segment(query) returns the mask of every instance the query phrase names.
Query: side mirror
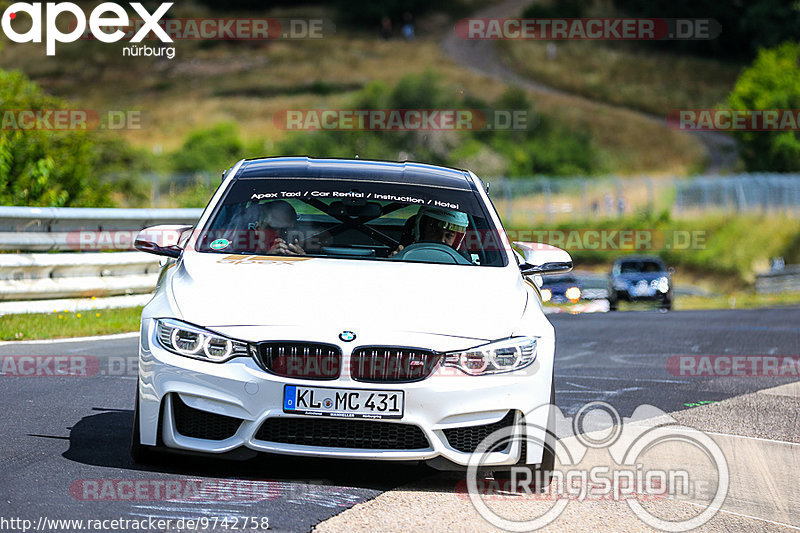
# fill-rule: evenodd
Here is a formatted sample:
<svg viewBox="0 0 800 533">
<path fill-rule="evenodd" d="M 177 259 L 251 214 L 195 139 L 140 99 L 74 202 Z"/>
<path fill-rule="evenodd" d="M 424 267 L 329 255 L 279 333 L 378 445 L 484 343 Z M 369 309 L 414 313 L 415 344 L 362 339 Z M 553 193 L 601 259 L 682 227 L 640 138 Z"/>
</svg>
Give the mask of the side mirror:
<svg viewBox="0 0 800 533">
<path fill-rule="evenodd" d="M 175 258 L 179 257 L 190 233 L 193 227 L 188 225 L 158 225 L 141 230 L 134 241 L 134 246 L 137 250 L 158 255 Z"/>
<path fill-rule="evenodd" d="M 564 250 L 547 244 L 539 243 L 534 243 L 514 242 L 514 245 L 519 249 L 525 260 L 519 267 L 523 276 L 527 276 L 539 274 L 553 274 L 569 272 L 573 266 L 572 257 Z"/>
</svg>

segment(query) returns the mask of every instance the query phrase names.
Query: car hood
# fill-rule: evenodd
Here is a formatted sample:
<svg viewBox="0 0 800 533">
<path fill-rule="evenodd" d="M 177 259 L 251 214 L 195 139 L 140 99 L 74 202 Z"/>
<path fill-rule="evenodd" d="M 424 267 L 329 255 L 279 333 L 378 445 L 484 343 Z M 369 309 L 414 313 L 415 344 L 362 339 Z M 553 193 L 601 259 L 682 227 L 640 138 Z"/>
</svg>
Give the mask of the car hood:
<svg viewBox="0 0 800 533">
<path fill-rule="evenodd" d="M 183 320 L 206 327 L 267 326 L 336 327 L 339 331 L 372 328 L 397 332 L 427 333 L 485 340 L 492 340 L 510 335 L 522 316 L 527 302 L 527 292 L 521 277 L 512 269 L 504 268 L 301 257 L 251 256 L 187 252 L 177 264 L 171 276 L 171 290 Z"/>
</svg>

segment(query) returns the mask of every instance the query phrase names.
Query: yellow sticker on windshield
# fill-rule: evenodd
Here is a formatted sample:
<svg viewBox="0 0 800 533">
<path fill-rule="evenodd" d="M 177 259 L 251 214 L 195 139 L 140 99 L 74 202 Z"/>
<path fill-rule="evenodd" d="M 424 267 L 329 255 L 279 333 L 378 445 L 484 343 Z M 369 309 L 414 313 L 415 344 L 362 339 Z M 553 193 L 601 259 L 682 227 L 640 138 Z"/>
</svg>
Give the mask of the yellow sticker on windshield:
<svg viewBox="0 0 800 533">
<path fill-rule="evenodd" d="M 265 256 L 255 255 L 251 256 L 247 255 L 230 255 L 218 260 L 217 263 L 232 264 L 291 264 L 295 262 L 304 261 L 311 259 L 307 257 L 285 256 Z"/>
</svg>

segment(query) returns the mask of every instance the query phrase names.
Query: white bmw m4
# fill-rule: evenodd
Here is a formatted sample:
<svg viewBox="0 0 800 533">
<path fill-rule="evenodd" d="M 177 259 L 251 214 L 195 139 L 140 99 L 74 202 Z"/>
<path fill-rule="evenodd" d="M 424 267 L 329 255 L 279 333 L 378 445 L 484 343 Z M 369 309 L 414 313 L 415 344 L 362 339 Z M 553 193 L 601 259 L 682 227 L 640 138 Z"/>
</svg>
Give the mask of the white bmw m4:
<svg viewBox="0 0 800 533">
<path fill-rule="evenodd" d="M 538 287 L 527 277 L 570 270 L 572 261 L 564 250 L 527 243 L 510 243 L 481 181 L 472 172 L 414 163 L 294 157 L 242 160 L 229 170 L 195 227 L 158 226 L 141 231 L 136 248 L 167 257 L 153 298 L 143 309 L 132 452 L 135 461 L 149 462 L 169 451 L 245 457 L 257 452 L 318 457 L 427 462 L 438 469 L 464 469 L 477 445 L 495 430 L 511 427 L 520 437 L 487 455 L 487 466 L 500 473 L 522 463 L 552 469 L 552 438 L 545 435 L 553 417 L 548 406 L 553 400 L 554 330 L 543 313 Z"/>
</svg>

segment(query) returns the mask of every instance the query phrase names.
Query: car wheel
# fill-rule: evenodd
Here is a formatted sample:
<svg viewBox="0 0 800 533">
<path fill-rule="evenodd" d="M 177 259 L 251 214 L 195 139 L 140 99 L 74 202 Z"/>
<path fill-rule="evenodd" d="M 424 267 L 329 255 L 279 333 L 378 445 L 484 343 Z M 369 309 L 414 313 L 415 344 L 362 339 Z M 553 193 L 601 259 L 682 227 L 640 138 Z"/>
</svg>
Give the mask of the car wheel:
<svg viewBox="0 0 800 533">
<path fill-rule="evenodd" d="M 618 309 L 618 300 L 616 299 L 609 299 L 609 311 L 617 311 Z"/>
<path fill-rule="evenodd" d="M 663 310 L 671 310 L 672 308 L 672 302 L 671 300 L 667 300 L 667 301 L 662 302 L 661 306 L 659 307 Z"/>
<path fill-rule="evenodd" d="M 533 488 L 536 492 L 544 492 L 546 488 L 550 485 L 552 474 L 555 464 L 555 447 L 556 443 L 555 430 L 555 384 L 554 379 L 551 382 L 551 391 L 550 400 L 551 410 L 547 425 L 547 431 L 545 437 L 545 444 L 541 463 L 533 469 L 532 478 L 536 482 Z M 504 486 L 510 481 L 512 470 L 510 469 L 496 470 L 492 471 L 493 478 Z M 523 442 L 522 453 L 520 459 L 514 466 L 526 466 L 525 454 L 526 448 Z"/>
<path fill-rule="evenodd" d="M 137 381 L 137 386 L 135 398 L 134 416 L 131 440 L 131 448 L 130 452 L 134 463 L 141 464 L 156 464 L 160 462 L 162 458 L 162 454 L 157 446 L 145 445 L 141 444 L 140 432 L 139 407 L 139 385 Z"/>
</svg>

